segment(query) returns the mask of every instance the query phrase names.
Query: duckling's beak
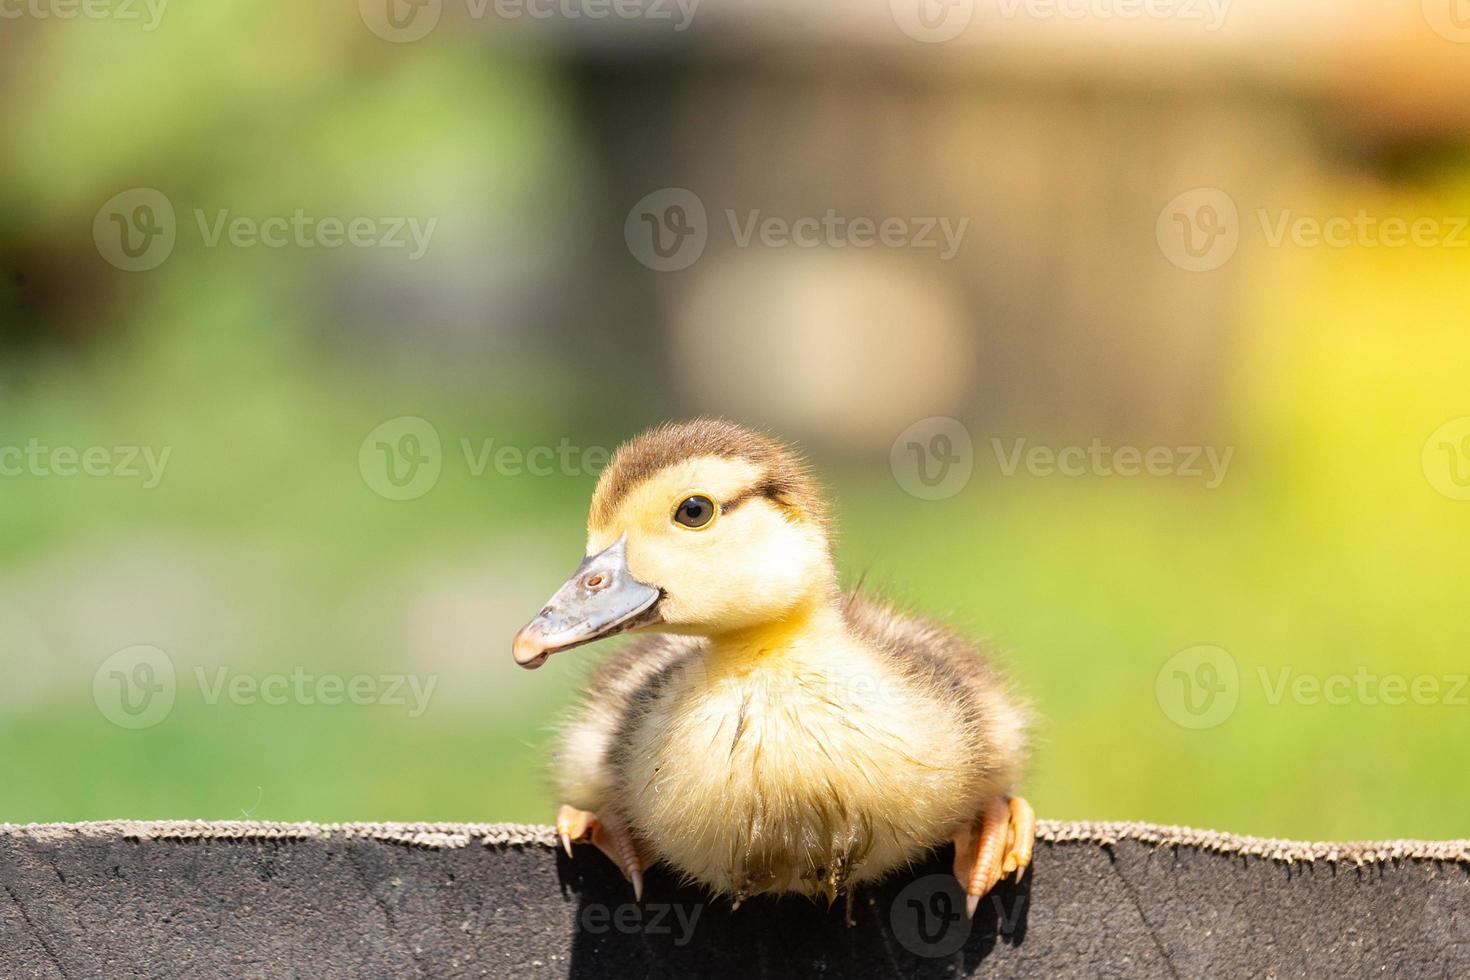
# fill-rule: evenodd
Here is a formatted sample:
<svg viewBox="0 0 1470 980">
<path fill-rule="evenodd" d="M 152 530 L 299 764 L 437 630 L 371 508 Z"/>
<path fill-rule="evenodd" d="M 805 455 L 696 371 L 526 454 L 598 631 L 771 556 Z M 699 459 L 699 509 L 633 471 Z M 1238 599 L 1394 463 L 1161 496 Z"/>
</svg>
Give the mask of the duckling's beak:
<svg viewBox="0 0 1470 980">
<path fill-rule="evenodd" d="M 636 580 L 628 570 L 625 535 L 601 553 L 587 557 L 535 618 L 516 634 L 513 644 L 513 656 L 518 664 L 529 669 L 537 668 L 552 654 L 622 632 L 660 622 L 657 604 L 662 594 L 660 590 Z"/>
</svg>

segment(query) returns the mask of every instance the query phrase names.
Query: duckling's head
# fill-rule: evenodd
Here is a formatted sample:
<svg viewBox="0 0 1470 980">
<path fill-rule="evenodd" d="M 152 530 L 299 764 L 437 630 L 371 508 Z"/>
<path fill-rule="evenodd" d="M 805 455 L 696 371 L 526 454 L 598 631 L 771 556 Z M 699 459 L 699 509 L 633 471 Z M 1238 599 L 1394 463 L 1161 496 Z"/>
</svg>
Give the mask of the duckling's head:
<svg viewBox="0 0 1470 980">
<path fill-rule="evenodd" d="M 515 661 L 527 668 L 538 667 L 550 654 L 624 631 L 647 629 L 716 637 L 782 620 L 812 603 L 830 601 L 836 585 L 827 537 L 825 504 L 800 456 L 771 438 L 725 421 L 700 419 L 652 429 L 619 447 L 598 482 L 590 510 L 586 559 L 535 618 L 515 636 Z"/>
</svg>

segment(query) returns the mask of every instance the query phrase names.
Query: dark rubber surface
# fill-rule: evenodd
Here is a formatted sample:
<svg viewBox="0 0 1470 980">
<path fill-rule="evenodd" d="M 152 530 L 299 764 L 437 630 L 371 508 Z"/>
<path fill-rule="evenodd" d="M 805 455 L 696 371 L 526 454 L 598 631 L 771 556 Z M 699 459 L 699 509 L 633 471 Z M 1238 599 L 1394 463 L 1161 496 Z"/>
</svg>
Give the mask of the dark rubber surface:
<svg viewBox="0 0 1470 980">
<path fill-rule="evenodd" d="M 632 903 L 631 890 L 596 850 L 579 846 L 575 862 L 542 843 L 432 848 L 368 839 L 147 839 L 11 833 L 0 839 L 0 977 L 583 977 L 587 978 L 918 977 L 1470 977 L 1470 868 L 1453 861 L 1399 859 L 1360 867 L 1350 861 L 1287 862 L 1134 840 L 1040 842 L 1031 875 L 985 902 L 971 927 L 945 869 L 947 854 L 858 898 L 853 929 L 844 925 L 841 906 L 828 910 L 802 900 L 755 900 L 737 910 L 675 884 L 656 868 L 641 907 Z"/>
</svg>

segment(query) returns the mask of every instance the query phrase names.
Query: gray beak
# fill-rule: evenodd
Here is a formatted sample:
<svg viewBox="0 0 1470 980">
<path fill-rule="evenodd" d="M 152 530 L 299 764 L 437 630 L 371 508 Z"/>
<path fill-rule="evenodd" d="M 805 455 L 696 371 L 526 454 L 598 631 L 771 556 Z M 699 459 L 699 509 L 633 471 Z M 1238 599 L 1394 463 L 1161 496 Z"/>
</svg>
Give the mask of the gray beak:
<svg viewBox="0 0 1470 980">
<path fill-rule="evenodd" d="M 626 534 L 614 544 L 598 554 L 586 558 L 571 577 L 557 591 L 537 616 L 516 634 L 513 644 L 513 656 L 518 664 L 529 669 L 537 668 L 552 654 L 619 633 L 660 622 L 657 605 L 662 594 L 660 590 L 636 580 L 627 569 Z"/>
</svg>

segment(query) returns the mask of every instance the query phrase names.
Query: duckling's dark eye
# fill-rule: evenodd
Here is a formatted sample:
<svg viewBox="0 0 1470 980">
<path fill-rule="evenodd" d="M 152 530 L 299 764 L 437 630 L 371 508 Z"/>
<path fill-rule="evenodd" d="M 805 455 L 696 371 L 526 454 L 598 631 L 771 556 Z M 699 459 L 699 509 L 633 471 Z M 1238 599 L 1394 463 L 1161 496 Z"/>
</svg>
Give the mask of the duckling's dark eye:
<svg viewBox="0 0 1470 980">
<path fill-rule="evenodd" d="M 712 520 L 715 514 L 715 505 L 710 498 L 702 495 L 693 495 L 683 500 L 678 506 L 674 515 L 674 519 L 678 524 L 691 528 L 702 528 Z"/>
</svg>

